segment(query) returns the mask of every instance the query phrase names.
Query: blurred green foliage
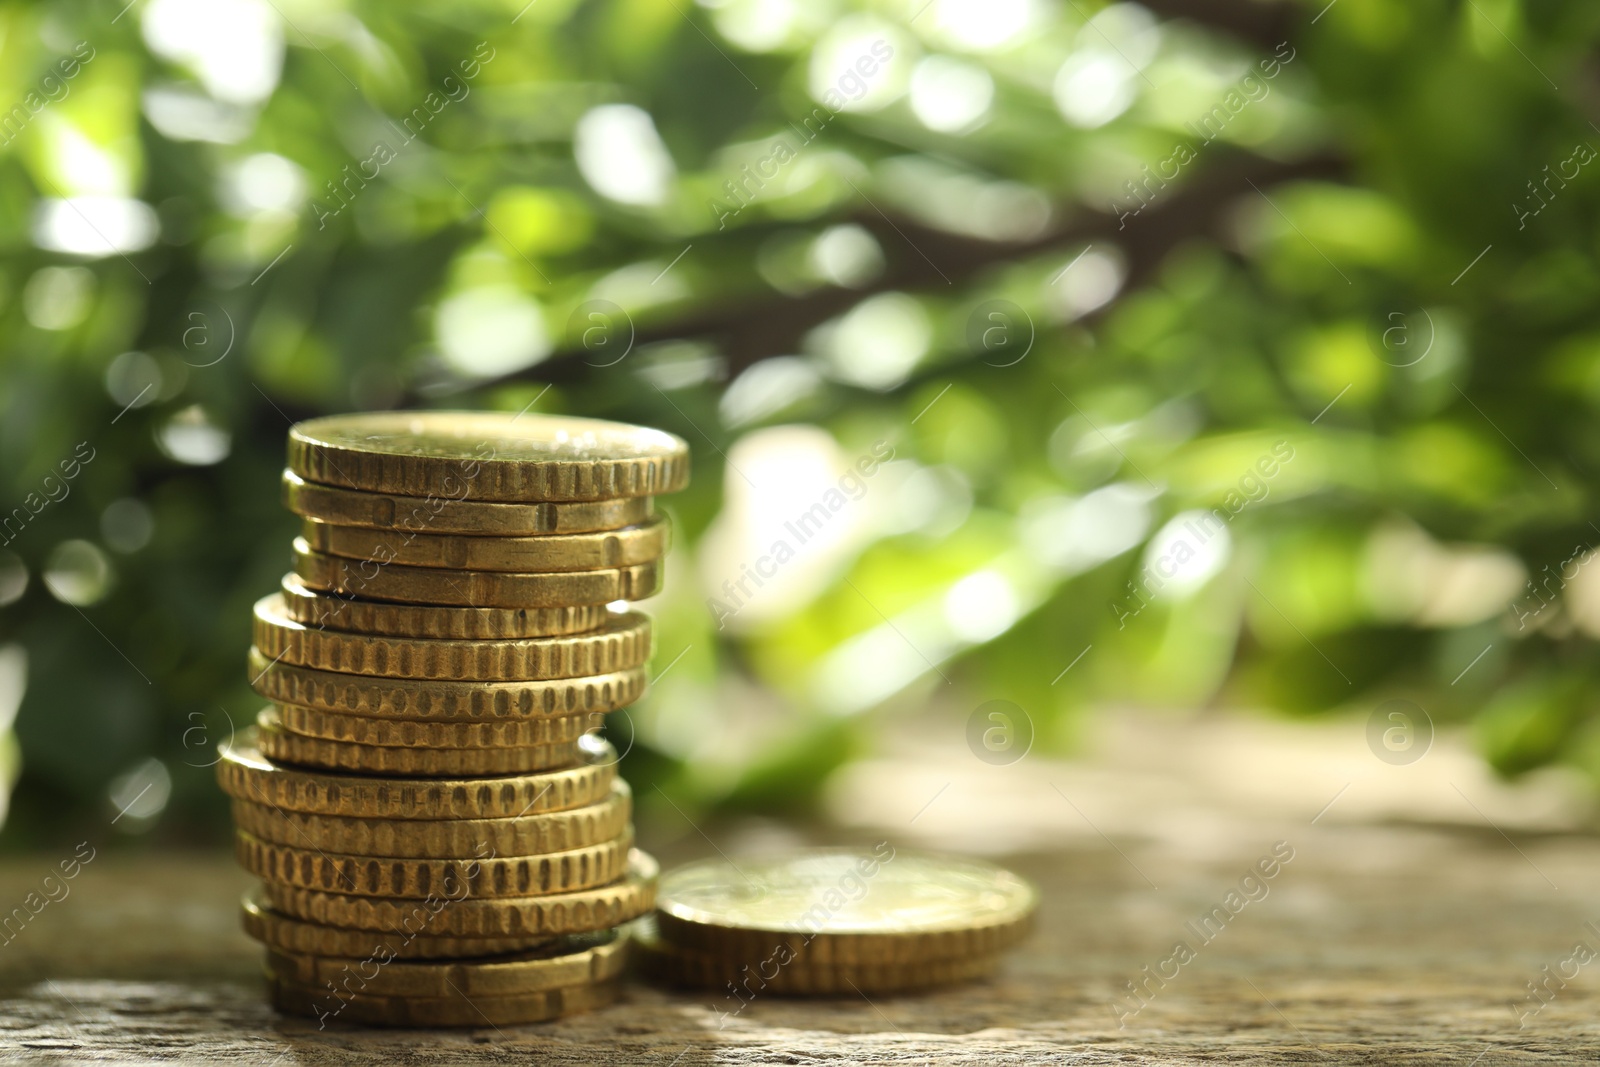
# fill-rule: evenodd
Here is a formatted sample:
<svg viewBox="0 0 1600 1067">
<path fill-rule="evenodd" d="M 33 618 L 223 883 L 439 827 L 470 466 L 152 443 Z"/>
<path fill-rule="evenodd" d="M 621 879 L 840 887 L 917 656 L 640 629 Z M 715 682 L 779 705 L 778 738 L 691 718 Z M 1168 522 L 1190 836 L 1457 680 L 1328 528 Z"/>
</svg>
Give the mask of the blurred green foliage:
<svg viewBox="0 0 1600 1067">
<path fill-rule="evenodd" d="M 577 0 L 331 5 L 279 0 L 0 4 L 0 514 L 0 718 L 14 710 L 22 764 L 3 841 L 26 848 L 79 823 L 218 841 L 227 816 L 208 769 L 214 744 L 255 712 L 243 670 L 251 602 L 275 588 L 296 524 L 277 502 L 283 434 L 291 420 L 320 412 L 412 405 L 571 412 L 665 426 L 695 447 L 696 484 L 666 505 L 677 521 L 671 587 L 657 602 L 659 684 L 618 726 L 631 776 L 703 805 L 801 806 L 884 704 L 964 709 L 1001 697 L 1029 710 L 1044 750 L 1070 747 L 1078 715 L 1111 703 L 1264 705 L 1290 714 L 1367 709 L 1400 692 L 1443 723 L 1475 720 L 1487 758 L 1507 773 L 1562 759 L 1599 771 L 1589 649 L 1600 615 L 1588 494 L 1600 458 L 1596 128 L 1585 93 L 1600 9 L 1574 0 L 1349 0 L 1288 4 L 779 0 Z M 825 531 L 804 542 L 785 530 L 879 442 L 895 457 L 825 507 Z M 930 728 L 961 736 L 963 722 L 930 711 Z M 786 538 L 793 558 L 761 563 Z"/>
</svg>

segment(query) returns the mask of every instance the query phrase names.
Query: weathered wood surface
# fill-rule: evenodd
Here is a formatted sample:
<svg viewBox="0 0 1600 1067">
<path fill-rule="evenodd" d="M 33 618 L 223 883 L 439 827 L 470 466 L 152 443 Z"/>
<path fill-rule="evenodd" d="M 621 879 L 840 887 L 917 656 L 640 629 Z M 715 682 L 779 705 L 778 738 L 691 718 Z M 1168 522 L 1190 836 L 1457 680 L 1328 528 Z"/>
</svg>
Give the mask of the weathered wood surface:
<svg viewBox="0 0 1600 1067">
<path fill-rule="evenodd" d="M 1349 739 L 1289 734 L 1280 749 L 1247 749 L 1247 739 L 1224 737 L 1211 748 L 1163 726 L 1160 752 L 1140 741 L 1089 767 L 1031 760 L 1010 769 L 976 765 L 968 753 L 917 753 L 870 769 L 888 793 L 871 805 L 843 778 L 830 810 L 860 838 L 981 847 L 973 828 L 997 809 L 1033 828 L 1006 858 L 1044 889 L 1038 932 L 994 980 L 928 995 L 807 1001 L 760 998 L 732 1019 L 732 999 L 633 985 L 624 1004 L 553 1025 L 460 1032 L 339 1029 L 275 1015 L 262 999 L 258 948 L 238 931 L 234 902 L 248 880 L 225 855 L 102 856 L 83 869 L 67 898 L 49 906 L 0 952 L 0 1062 L 301 1064 L 604 1063 L 689 1067 L 700 1064 L 1459 1064 L 1593 1063 L 1600 1059 L 1600 958 L 1586 965 L 1533 1014 L 1517 1015 L 1542 967 L 1571 972 L 1576 943 L 1600 950 L 1600 839 L 1570 829 L 1581 810 L 1533 792 L 1505 794 L 1444 747 L 1413 768 L 1377 767 L 1353 722 Z M 641 797 L 641 840 L 675 863 L 701 854 L 793 839 L 793 830 L 758 822 L 689 828 L 670 808 Z M 1295 855 L 1208 945 L 1185 927 L 1217 904 L 1279 840 Z M 1110 1004 L 1128 980 L 1167 957 L 1182 937 L 1195 955 L 1123 1028 Z M 62 854 L 0 864 L 0 911 L 20 902 Z"/>
<path fill-rule="evenodd" d="M 1161 887 L 1154 890 L 1111 848 L 1016 858 L 1047 894 L 1038 933 L 994 981 L 923 996 L 817 1001 L 759 1000 L 719 1027 L 719 1012 L 735 1005 L 714 995 L 634 987 L 625 1005 L 548 1026 L 468 1032 L 395 1032 L 333 1028 L 276 1016 L 266 1007 L 256 975 L 258 949 L 237 932 L 233 902 L 246 880 L 223 858 L 174 856 L 125 862 L 106 856 L 83 871 L 68 898 L 50 906 L 1 953 L 0 1056 L 5 1062 L 452 1063 L 680 1063 L 1128 1063 L 1591 1063 L 1600 1057 L 1600 1001 L 1592 963 L 1521 1029 L 1511 1007 L 1543 965 L 1558 966 L 1578 940 L 1600 941 L 1583 923 L 1600 917 L 1600 849 L 1583 837 L 1524 838 L 1393 828 L 1307 828 L 1265 899 L 1248 905 L 1209 946 L 1184 931 L 1184 923 L 1218 901 L 1256 857 L 1241 853 L 1221 862 L 1141 855 L 1139 864 Z M 1120 1030 L 1108 1003 L 1122 983 L 1166 955 L 1179 936 L 1196 945 L 1196 957 Z M 11 864 L 0 878 L 0 899 L 19 899 L 36 880 L 26 864 Z"/>
</svg>

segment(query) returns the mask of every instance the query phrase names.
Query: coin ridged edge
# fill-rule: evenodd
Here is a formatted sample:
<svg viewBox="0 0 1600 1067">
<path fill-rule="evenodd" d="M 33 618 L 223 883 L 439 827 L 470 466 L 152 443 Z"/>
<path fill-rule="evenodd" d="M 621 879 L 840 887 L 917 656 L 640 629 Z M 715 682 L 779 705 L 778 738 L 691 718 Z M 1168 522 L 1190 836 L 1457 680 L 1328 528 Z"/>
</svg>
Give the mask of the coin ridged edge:
<svg viewBox="0 0 1600 1067">
<path fill-rule="evenodd" d="M 281 704 L 274 706 L 279 727 L 291 734 L 338 743 L 386 748 L 467 749 L 476 750 L 544 746 L 574 742 L 589 730 L 604 724 L 602 716 L 592 713 L 569 716 L 544 716 L 506 720 L 461 720 L 447 721 L 389 718 L 366 715 L 354 715 Z"/>
<path fill-rule="evenodd" d="M 469 499 L 471 495 L 410 495 L 373 492 L 307 481 L 290 469 L 283 470 L 281 500 L 287 509 L 304 518 L 388 532 L 428 532 L 443 535 L 486 536 L 541 536 L 601 532 L 645 522 L 655 514 L 652 497 L 644 496 L 575 502 L 512 503 Z"/>
<path fill-rule="evenodd" d="M 901 963 L 866 962 L 821 964 L 779 951 L 746 957 L 713 955 L 680 948 L 651 935 L 647 918 L 631 923 L 634 955 L 641 971 L 656 980 L 693 987 L 724 990 L 741 1001 L 766 993 L 790 996 L 822 996 L 844 994 L 901 992 L 969 981 L 989 975 L 1000 966 L 998 953 Z"/>
<path fill-rule="evenodd" d="M 346 633 L 306 626 L 290 615 L 282 592 L 259 599 L 253 609 L 252 631 L 255 647 L 269 660 L 325 671 L 397 678 L 501 681 L 546 680 L 602 674 L 638 667 L 647 661 L 652 647 L 649 617 L 637 612 L 609 615 L 603 629 L 587 633 L 540 638 L 502 640 L 463 640 L 411 638 Z"/>
<path fill-rule="evenodd" d="M 690 951 L 742 959 L 763 959 L 781 948 L 811 965 L 903 965 L 999 954 L 1023 940 L 1032 928 L 1033 914 L 1000 923 L 977 925 L 969 928 L 907 933 L 841 934 L 737 928 L 684 921 L 661 911 L 656 918 L 662 939 L 670 945 Z"/>
<path fill-rule="evenodd" d="M 577 741 L 498 748 L 413 748 L 370 745 L 305 736 L 284 730 L 275 718 L 275 708 L 258 715 L 258 743 L 264 755 L 276 762 L 340 772 L 425 777 L 501 776 L 559 769 L 579 763 Z"/>
<path fill-rule="evenodd" d="M 649 911 L 654 902 L 658 866 L 650 855 L 635 848 L 630 857 L 627 877 L 615 884 L 578 892 L 541 897 L 476 899 L 464 895 L 429 898 L 425 900 L 365 897 L 268 884 L 264 888 L 273 910 L 310 922 L 347 928 L 378 931 L 393 930 L 421 910 L 430 911 L 429 928 L 439 935 L 484 937 L 505 936 L 554 936 L 616 927 Z M 429 906 L 437 900 L 437 911 Z"/>
<path fill-rule="evenodd" d="M 660 561 L 623 567 L 578 571 L 526 572 L 464 570 L 359 561 L 317 552 L 298 536 L 293 543 L 293 570 L 309 588 L 345 596 L 433 606 L 528 608 L 609 603 L 620 600 L 642 600 L 654 595 L 661 587 L 662 570 Z"/>
<path fill-rule="evenodd" d="M 607 795 L 616 776 L 616 751 L 606 741 L 585 739 L 591 761 L 568 769 L 510 776 L 446 779 L 420 779 L 369 777 L 313 771 L 279 765 L 263 756 L 256 743 L 256 729 L 252 726 L 218 747 L 221 757 L 216 765 L 219 786 L 231 797 L 307 813 L 338 816 L 430 820 L 495 818 L 579 808 Z"/>
<path fill-rule="evenodd" d="M 450 894 L 463 887 L 473 898 L 532 897 L 596 888 L 615 882 L 625 872 L 634 834 L 630 826 L 618 839 L 568 851 L 521 857 L 494 857 L 486 851 L 482 858 L 444 859 L 353 856 L 331 853 L 319 848 L 299 848 L 263 841 L 242 830 L 235 830 L 235 857 L 244 868 L 267 882 L 362 896 L 425 898 L 438 889 Z"/>
<path fill-rule="evenodd" d="M 621 981 L 616 979 L 517 996 L 458 998 L 380 997 L 349 993 L 342 994 L 289 982 L 267 972 L 271 1001 L 279 1011 L 349 1024 L 407 1027 L 492 1027 L 538 1023 L 604 1007 L 614 1002 L 621 993 Z"/>
<path fill-rule="evenodd" d="M 609 610 L 604 604 L 533 608 L 467 607 L 440 605 L 419 605 L 341 597 L 312 589 L 291 571 L 280 582 L 287 612 L 295 621 L 310 628 L 415 639 L 500 640 L 576 635 L 603 627 Z"/>
<path fill-rule="evenodd" d="M 599 713 L 614 711 L 638 700 L 648 682 L 644 667 L 577 678 L 489 682 L 457 682 L 445 679 L 393 679 L 340 673 L 272 662 L 252 647 L 247 660 L 253 689 L 268 701 L 342 713 L 443 720 Z"/>
<path fill-rule="evenodd" d="M 346 817 L 289 811 L 236 798 L 231 802 L 235 825 L 263 841 L 300 847 L 311 841 L 330 852 L 361 856 L 437 858 L 473 856 L 484 843 L 500 856 L 524 856 L 566 851 L 608 841 L 622 834 L 632 815 L 631 790 L 623 779 L 614 779 L 610 795 L 592 804 L 567 810 L 494 819 L 407 820 Z"/>
<path fill-rule="evenodd" d="M 417 531 L 397 532 L 329 522 L 302 516 L 300 537 L 313 551 L 344 559 L 429 568 L 493 572 L 552 573 L 614 569 L 657 562 L 666 555 L 670 525 L 665 517 L 657 516 L 629 526 L 585 532 L 520 536 L 468 534 L 464 535 Z"/>
<path fill-rule="evenodd" d="M 313 956 L 366 958 L 383 954 L 399 959 L 443 959 L 472 958 L 533 949 L 548 945 L 556 939 L 552 936 L 483 938 L 442 936 L 425 933 L 425 925 L 416 930 L 374 931 L 351 930 L 313 923 L 278 913 L 270 908 L 263 890 L 259 886 L 245 893 L 240 902 L 241 925 L 248 936 L 267 947 L 286 952 Z"/>
<path fill-rule="evenodd" d="M 576 939 L 574 944 L 560 944 L 483 960 L 385 961 L 371 974 L 363 973 L 364 960 L 285 952 L 269 948 L 266 954 L 267 969 L 281 980 L 312 988 L 343 989 L 369 996 L 426 998 L 515 996 L 605 981 L 622 975 L 627 959 L 627 937 L 611 933 Z"/>
</svg>

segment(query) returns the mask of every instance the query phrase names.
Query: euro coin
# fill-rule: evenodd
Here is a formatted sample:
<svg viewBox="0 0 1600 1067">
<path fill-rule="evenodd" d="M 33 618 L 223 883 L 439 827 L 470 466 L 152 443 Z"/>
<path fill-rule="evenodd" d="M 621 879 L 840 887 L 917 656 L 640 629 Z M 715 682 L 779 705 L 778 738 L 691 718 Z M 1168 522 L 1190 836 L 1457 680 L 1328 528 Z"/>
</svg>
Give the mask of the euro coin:
<svg viewBox="0 0 1600 1067">
<path fill-rule="evenodd" d="M 266 758 L 287 764 L 349 772 L 424 777 L 490 776 L 519 774 L 571 766 L 580 760 L 576 740 L 536 745 L 493 748 L 435 748 L 388 746 L 335 741 L 293 733 L 283 728 L 275 706 L 257 713 L 258 744 Z"/>
<path fill-rule="evenodd" d="M 276 705 L 276 721 L 291 734 L 362 746 L 445 749 L 496 749 L 570 743 L 604 722 L 600 715 L 544 716 L 509 720 L 479 721 L 444 721 L 384 718 L 367 715 L 351 715 L 289 705 Z"/>
<path fill-rule="evenodd" d="M 663 431 L 600 420 L 546 415 L 511 415 L 487 412 L 420 411 L 363 413 L 314 419 L 294 425 L 289 432 L 288 467 L 306 481 L 382 493 L 450 497 L 464 494 L 474 500 L 517 502 L 592 501 L 618 497 L 650 496 L 680 490 L 688 483 L 688 447 L 682 439 Z"/>
<path fill-rule="evenodd" d="M 302 537 L 294 540 L 294 570 L 306 587 L 343 596 L 418 604 L 469 607 L 534 608 L 589 604 L 602 605 L 621 600 L 640 600 L 656 594 L 660 586 L 660 567 L 656 562 L 614 569 L 536 573 L 455 570 L 351 560 L 311 550 Z"/>
<path fill-rule="evenodd" d="M 470 958 L 521 952 L 554 944 L 557 939 L 550 937 L 465 938 L 433 935 L 427 928 L 433 913 L 422 903 L 394 930 L 381 932 L 344 929 L 307 922 L 277 913 L 270 908 L 264 888 L 258 885 L 245 893 L 241 901 L 241 923 L 247 935 L 276 951 L 306 955 L 364 959 L 375 956 L 396 959 L 445 959 Z"/>
<path fill-rule="evenodd" d="M 313 669 L 272 661 L 253 648 L 247 660 L 252 686 L 259 695 L 272 702 L 342 713 L 418 719 L 502 719 L 535 716 L 565 716 L 607 713 L 635 702 L 643 693 L 647 680 L 646 670 L 639 668 L 578 678 L 492 682 L 459 681 L 451 679 L 402 680 Z"/>
<path fill-rule="evenodd" d="M 408 858 L 353 856 L 329 852 L 319 847 L 299 848 L 265 842 L 240 829 L 235 832 L 235 855 L 242 867 L 269 883 L 330 892 L 379 897 L 424 898 L 437 891 L 450 895 L 459 887 L 474 899 L 539 896 L 597 888 L 617 881 L 625 871 L 633 837 L 631 827 L 614 840 L 563 852 L 521 857 L 497 857 L 485 842 L 473 858 Z"/>
<path fill-rule="evenodd" d="M 262 755 L 254 726 L 219 745 L 218 782 L 228 797 L 293 812 L 354 818 L 414 820 L 495 819 L 580 808 L 599 802 L 609 795 L 616 780 L 617 752 L 608 742 L 589 734 L 578 741 L 579 765 L 555 771 L 486 778 L 414 779 L 328 773 L 282 765 Z"/>
<path fill-rule="evenodd" d="M 594 804 L 568 810 L 502 818 L 433 820 L 356 818 L 305 813 L 237 799 L 232 804 L 235 825 L 262 841 L 305 848 L 314 847 L 351 855 L 411 858 L 471 857 L 486 846 L 496 856 L 527 856 L 572 850 L 616 839 L 627 830 L 631 813 L 631 793 L 625 781 L 615 779 L 609 796 Z"/>
<path fill-rule="evenodd" d="M 895 964 L 814 964 L 798 960 L 781 947 L 761 957 L 741 960 L 677 948 L 661 940 L 649 916 L 632 923 L 631 941 L 641 972 L 662 982 L 723 991 L 730 1006 L 740 1006 L 762 995 L 815 996 L 889 994 L 969 981 L 992 974 L 1001 959 L 996 955 Z"/>
<path fill-rule="evenodd" d="M 313 519 L 303 519 L 301 537 L 312 550 L 334 556 L 386 564 L 482 571 L 529 572 L 557 572 L 614 569 L 655 562 L 666 553 L 668 524 L 661 517 L 643 524 L 604 532 L 520 537 L 443 535 L 430 533 L 401 533 L 330 524 Z"/>
<path fill-rule="evenodd" d="M 674 947 L 742 961 L 761 960 L 781 950 L 811 965 L 902 965 L 996 955 L 1025 936 L 1037 904 L 1037 890 L 1016 874 L 986 862 L 897 852 L 885 843 L 873 851 L 823 850 L 734 863 L 721 859 L 692 863 L 668 873 L 661 881 L 657 919 L 661 939 Z"/>
<path fill-rule="evenodd" d="M 566 716 L 543 716 L 504 720 L 477 721 L 465 720 L 448 721 L 386 718 L 368 715 L 352 715 L 290 705 L 274 705 L 274 727 L 299 736 L 357 746 L 424 749 L 504 749 L 569 744 L 603 724 L 603 717 L 595 713 Z"/>
<path fill-rule="evenodd" d="M 602 627 L 590 633 L 556 637 L 503 640 L 454 640 L 403 638 L 338 632 L 305 625 L 290 616 L 283 594 L 273 594 L 255 603 L 253 633 L 256 648 L 269 660 L 329 671 L 401 678 L 475 680 L 534 680 L 602 674 L 641 666 L 648 660 L 652 646 L 649 618 L 636 612 L 608 612 Z"/>
<path fill-rule="evenodd" d="M 472 500 L 470 484 L 464 484 L 451 496 L 406 496 L 358 491 L 308 482 L 290 470 L 283 471 L 283 503 L 292 512 L 303 517 L 341 525 L 410 534 L 419 533 L 522 537 L 582 533 L 618 529 L 646 521 L 653 513 L 653 499 L 647 496 L 608 499 L 589 502 L 520 504 Z"/>
<path fill-rule="evenodd" d="M 273 911 L 306 921 L 349 929 L 391 931 L 416 918 L 419 906 L 430 913 L 427 929 L 436 936 L 496 937 L 555 936 L 616 927 L 646 913 L 652 905 L 659 868 L 649 855 L 635 848 L 631 854 L 626 877 L 612 885 L 573 892 L 517 898 L 477 898 L 470 895 L 463 884 L 439 888 L 421 903 L 414 899 L 372 897 L 268 883 L 262 888 Z"/>
<path fill-rule="evenodd" d="M 512 640 L 584 633 L 604 626 L 611 612 L 605 605 L 591 605 L 526 608 L 460 607 L 403 604 L 338 596 L 310 589 L 296 574 L 290 573 L 280 583 L 286 613 L 295 621 L 312 629 L 413 638 L 464 640 Z"/>
<path fill-rule="evenodd" d="M 332 990 L 289 982 L 268 972 L 270 1000 L 279 1011 L 316 1018 L 320 1023 L 337 1022 L 359 1025 L 407 1027 L 497 1027 L 545 1022 L 607 1006 L 616 1000 L 621 990 L 619 979 L 517 995 L 490 997 L 383 997 Z"/>
<path fill-rule="evenodd" d="M 537 949 L 480 960 L 410 961 L 370 961 L 358 958 L 338 958 L 268 950 L 266 967 L 277 977 L 299 985 L 318 986 L 370 996 L 423 997 L 492 997 L 525 994 L 609 980 L 622 974 L 626 960 L 627 940 L 612 930 L 574 936 Z"/>
</svg>

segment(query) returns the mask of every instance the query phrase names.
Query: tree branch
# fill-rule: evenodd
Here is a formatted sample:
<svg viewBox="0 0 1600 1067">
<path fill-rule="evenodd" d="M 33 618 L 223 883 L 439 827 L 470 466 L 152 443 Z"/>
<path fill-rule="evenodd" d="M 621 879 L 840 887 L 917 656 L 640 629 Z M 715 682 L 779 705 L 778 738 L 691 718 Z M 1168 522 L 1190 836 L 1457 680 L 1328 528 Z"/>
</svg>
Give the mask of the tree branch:
<svg viewBox="0 0 1600 1067">
<path fill-rule="evenodd" d="M 1249 183 L 1264 187 L 1291 179 L 1333 177 L 1343 170 L 1342 160 L 1326 156 L 1286 164 L 1239 156 L 1241 162 L 1203 176 L 1168 195 L 1159 195 L 1137 216 L 1120 225 L 1116 216 L 1077 212 L 1073 224 L 1026 242 L 990 242 L 937 230 L 902 217 L 891 223 L 875 212 L 859 214 L 852 220 L 872 233 L 889 256 L 889 268 L 872 285 L 859 289 L 824 288 L 801 297 L 781 296 L 700 310 L 699 314 L 637 334 L 636 346 L 671 339 L 700 338 L 714 343 L 725 357 L 731 375 L 767 357 L 797 353 L 807 332 L 874 294 L 887 291 L 948 290 L 1002 264 L 1089 242 L 1112 243 L 1122 251 L 1128 270 L 1125 289 L 1143 284 L 1174 247 L 1194 237 L 1215 236 L 1219 217 L 1240 195 L 1254 195 Z M 564 351 L 533 368 L 484 385 L 520 380 L 576 381 L 593 369 L 582 361 L 583 350 Z"/>
<path fill-rule="evenodd" d="M 1163 21 L 1190 21 L 1213 31 L 1221 31 L 1269 53 L 1301 28 L 1303 9 L 1297 5 L 1279 0 L 1268 2 L 1245 2 L 1241 0 L 1141 0 L 1144 6 Z"/>
</svg>

